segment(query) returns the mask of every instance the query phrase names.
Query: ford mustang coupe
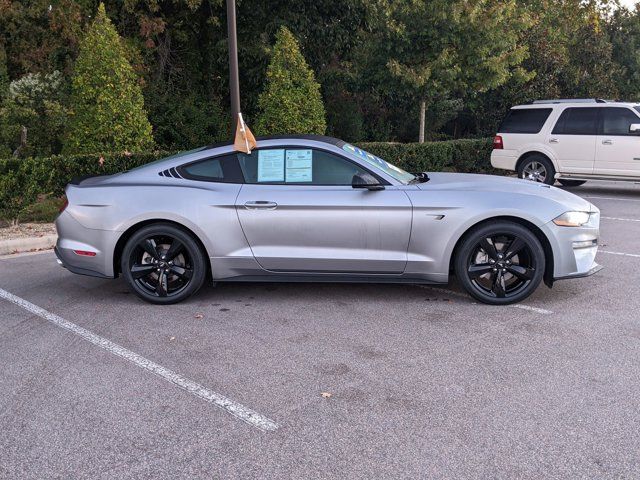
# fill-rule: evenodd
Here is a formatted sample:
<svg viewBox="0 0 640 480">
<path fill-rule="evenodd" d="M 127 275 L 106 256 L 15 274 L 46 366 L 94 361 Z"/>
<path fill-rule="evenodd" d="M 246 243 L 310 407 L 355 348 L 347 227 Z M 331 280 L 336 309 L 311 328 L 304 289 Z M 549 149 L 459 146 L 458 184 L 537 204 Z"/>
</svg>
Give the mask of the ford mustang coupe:
<svg viewBox="0 0 640 480">
<path fill-rule="evenodd" d="M 124 173 L 73 180 L 66 188 L 68 204 L 56 220 L 59 237 L 55 251 L 60 263 L 71 272 L 105 278 L 123 276 L 134 293 L 151 303 L 168 304 L 182 301 L 199 290 L 206 281 L 351 282 L 384 282 L 422 284 L 446 284 L 454 273 L 468 293 L 480 301 L 491 304 L 508 304 L 526 299 L 543 281 L 550 287 L 556 279 L 587 276 L 602 268 L 595 263 L 599 230 L 599 210 L 589 202 L 560 189 L 523 180 L 493 176 L 449 173 L 423 173 L 414 175 L 341 140 L 318 136 L 288 136 L 258 138 L 258 147 L 249 154 L 237 152 L 231 144 L 206 147 L 172 156 Z"/>
</svg>

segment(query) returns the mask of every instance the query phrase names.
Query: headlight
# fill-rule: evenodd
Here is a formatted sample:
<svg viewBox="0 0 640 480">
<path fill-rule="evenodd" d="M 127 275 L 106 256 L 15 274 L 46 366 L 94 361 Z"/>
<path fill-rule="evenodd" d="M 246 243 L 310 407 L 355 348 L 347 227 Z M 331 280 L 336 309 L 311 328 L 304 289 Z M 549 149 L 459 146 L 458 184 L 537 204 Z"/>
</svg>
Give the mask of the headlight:
<svg viewBox="0 0 640 480">
<path fill-rule="evenodd" d="M 580 227 L 586 225 L 589 221 L 591 216 L 589 212 L 583 212 L 571 211 L 563 214 L 559 216 L 552 221 L 558 226 L 575 227 Z"/>
</svg>

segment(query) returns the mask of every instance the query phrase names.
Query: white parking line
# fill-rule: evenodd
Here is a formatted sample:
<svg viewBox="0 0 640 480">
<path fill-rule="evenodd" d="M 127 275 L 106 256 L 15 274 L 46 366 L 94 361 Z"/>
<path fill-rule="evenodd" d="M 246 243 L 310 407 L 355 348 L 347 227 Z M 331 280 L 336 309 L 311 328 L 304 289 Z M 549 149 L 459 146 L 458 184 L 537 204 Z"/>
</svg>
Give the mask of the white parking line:
<svg viewBox="0 0 640 480">
<path fill-rule="evenodd" d="M 619 221 L 634 222 L 640 222 L 640 219 L 632 219 L 615 217 L 611 217 L 601 216 L 600 218 L 602 219 Z"/>
<path fill-rule="evenodd" d="M 471 299 L 468 295 L 454 291 L 426 285 L 415 285 L 421 288 L 426 289 L 442 293 L 447 294 L 460 298 Z M 516 308 L 533 312 L 546 315 L 553 314 L 554 312 L 544 309 L 536 307 L 520 304 L 505 305 L 511 308 Z"/>
<path fill-rule="evenodd" d="M 622 198 L 617 197 L 613 197 L 595 196 L 586 195 L 582 198 L 594 198 L 606 200 L 618 200 L 623 201 L 640 202 L 640 199 Z"/>
<path fill-rule="evenodd" d="M 598 250 L 598 253 L 602 253 L 614 255 L 630 257 L 636 258 L 640 258 L 640 254 L 634 254 L 628 253 L 618 252 L 603 250 Z"/>
<path fill-rule="evenodd" d="M 224 410 L 235 417 L 263 431 L 274 431 L 279 427 L 275 422 L 242 405 L 235 402 L 152 361 L 64 319 L 0 288 L 0 297 L 44 319 L 57 326 L 73 333 L 113 354 L 128 360 L 138 366 L 155 374 L 190 393 L 207 401 Z"/>
</svg>

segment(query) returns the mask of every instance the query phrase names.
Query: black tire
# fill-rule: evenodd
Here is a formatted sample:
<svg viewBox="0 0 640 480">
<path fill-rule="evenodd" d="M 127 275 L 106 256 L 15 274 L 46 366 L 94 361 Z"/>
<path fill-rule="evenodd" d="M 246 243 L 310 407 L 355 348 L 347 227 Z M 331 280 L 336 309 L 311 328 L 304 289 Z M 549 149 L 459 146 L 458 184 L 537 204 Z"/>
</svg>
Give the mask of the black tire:
<svg viewBox="0 0 640 480">
<path fill-rule="evenodd" d="M 197 292 L 203 285 L 207 273 L 206 256 L 194 238 L 188 232 L 171 224 L 159 223 L 143 227 L 128 240 L 123 250 L 121 260 L 121 271 L 131 290 L 145 301 L 156 304 L 172 304 L 180 302 Z"/>
<path fill-rule="evenodd" d="M 533 181 L 550 185 L 554 185 L 556 171 L 551 161 L 543 155 L 539 154 L 531 154 L 519 163 L 517 171 L 519 178 Z"/>
<path fill-rule="evenodd" d="M 558 182 L 562 185 L 566 187 L 577 187 L 582 185 L 586 183 L 586 181 L 578 180 L 571 180 L 559 179 Z"/>
<path fill-rule="evenodd" d="M 500 220 L 482 225 L 467 234 L 457 249 L 454 264 L 456 276 L 469 294 L 481 302 L 494 305 L 504 305 L 522 301 L 534 292 L 543 278 L 545 266 L 545 253 L 539 240 L 528 228 L 513 222 Z"/>
</svg>

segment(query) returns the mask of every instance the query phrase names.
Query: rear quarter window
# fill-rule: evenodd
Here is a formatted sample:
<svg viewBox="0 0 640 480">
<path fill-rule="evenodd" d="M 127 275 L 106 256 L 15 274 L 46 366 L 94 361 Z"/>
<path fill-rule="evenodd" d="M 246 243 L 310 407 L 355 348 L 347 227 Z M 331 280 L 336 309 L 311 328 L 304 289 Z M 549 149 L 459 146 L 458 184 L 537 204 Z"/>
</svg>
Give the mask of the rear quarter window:
<svg viewBox="0 0 640 480">
<path fill-rule="evenodd" d="M 539 133 L 552 111 L 552 108 L 528 108 L 524 109 L 511 109 L 503 121 L 499 128 L 498 133 L 513 133 L 532 134 Z"/>
</svg>

